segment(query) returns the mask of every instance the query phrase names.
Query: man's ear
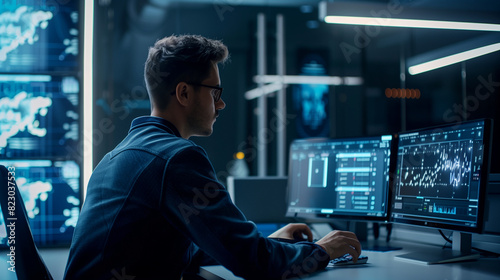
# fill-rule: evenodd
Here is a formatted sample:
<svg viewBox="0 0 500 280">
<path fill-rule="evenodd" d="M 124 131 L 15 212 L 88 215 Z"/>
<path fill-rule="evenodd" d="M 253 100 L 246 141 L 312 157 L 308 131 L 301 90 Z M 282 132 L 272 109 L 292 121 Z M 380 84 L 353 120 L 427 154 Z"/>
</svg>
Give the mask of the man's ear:
<svg viewBox="0 0 500 280">
<path fill-rule="evenodd" d="M 189 88 L 188 84 L 184 82 L 179 82 L 176 87 L 175 96 L 178 101 L 181 105 L 186 106 L 188 105 L 189 89 Z"/>
</svg>

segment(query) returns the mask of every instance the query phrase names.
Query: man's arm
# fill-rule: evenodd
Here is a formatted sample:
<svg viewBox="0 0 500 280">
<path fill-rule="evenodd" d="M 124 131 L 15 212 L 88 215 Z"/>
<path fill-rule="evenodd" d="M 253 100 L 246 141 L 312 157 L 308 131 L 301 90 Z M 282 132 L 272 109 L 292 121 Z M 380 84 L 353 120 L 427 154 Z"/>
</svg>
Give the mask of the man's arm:
<svg viewBox="0 0 500 280">
<path fill-rule="evenodd" d="M 212 166 L 202 149 L 194 146 L 184 150 L 171 159 L 165 175 L 162 199 L 165 209 L 164 214 L 169 221 L 202 250 L 237 275 L 247 278 L 281 278 L 313 272 L 326 266 L 329 260 L 329 256 L 320 245 L 309 242 L 300 242 L 296 244 L 290 244 L 273 240 L 265 237 L 258 231 L 254 223 L 247 221 L 243 214 L 232 202 L 227 191 L 218 181 Z"/>
</svg>

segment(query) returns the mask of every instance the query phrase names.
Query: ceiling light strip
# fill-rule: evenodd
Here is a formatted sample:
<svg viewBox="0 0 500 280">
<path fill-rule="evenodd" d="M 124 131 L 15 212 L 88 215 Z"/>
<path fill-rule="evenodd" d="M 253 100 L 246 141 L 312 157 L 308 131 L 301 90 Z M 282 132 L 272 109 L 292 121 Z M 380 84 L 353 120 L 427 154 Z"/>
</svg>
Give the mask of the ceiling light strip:
<svg viewBox="0 0 500 280">
<path fill-rule="evenodd" d="M 477 57 L 491 53 L 500 50 L 500 43 L 497 43 L 466 51 L 437 59 L 416 65 L 409 67 L 408 71 L 411 75 L 415 75 L 446 66 L 457 63 Z"/>
<path fill-rule="evenodd" d="M 481 23 L 471 22 L 444 21 L 430 20 L 405 19 L 393 18 L 367 17 L 344 16 L 327 16 L 323 19 L 328 23 L 335 24 L 344 24 L 365 25 L 376 26 L 399 27 L 421 28 L 440 29 L 463 30 L 486 31 L 500 31 L 500 25 L 498 24 Z"/>
</svg>

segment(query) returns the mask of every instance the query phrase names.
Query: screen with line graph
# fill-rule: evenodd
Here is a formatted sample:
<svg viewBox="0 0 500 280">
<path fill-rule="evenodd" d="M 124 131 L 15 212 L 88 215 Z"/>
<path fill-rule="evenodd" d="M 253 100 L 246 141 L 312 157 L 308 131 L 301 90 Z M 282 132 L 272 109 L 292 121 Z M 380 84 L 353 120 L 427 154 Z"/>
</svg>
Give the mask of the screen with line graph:
<svg viewBox="0 0 500 280">
<path fill-rule="evenodd" d="M 450 229 L 457 229 L 465 231 L 480 232 L 482 228 L 485 188 L 488 173 L 491 136 L 491 124 L 489 120 L 480 120 L 419 130 L 400 134 L 399 138 L 394 186 L 394 198 L 392 202 L 392 220 L 396 222 Z"/>
<path fill-rule="evenodd" d="M 392 139 L 391 134 L 377 137 L 368 137 L 345 139 L 316 139 L 296 140 L 291 144 L 288 188 L 288 205 L 287 216 L 291 217 L 315 219 L 334 218 L 383 220 L 388 218 L 389 197 Z"/>
</svg>

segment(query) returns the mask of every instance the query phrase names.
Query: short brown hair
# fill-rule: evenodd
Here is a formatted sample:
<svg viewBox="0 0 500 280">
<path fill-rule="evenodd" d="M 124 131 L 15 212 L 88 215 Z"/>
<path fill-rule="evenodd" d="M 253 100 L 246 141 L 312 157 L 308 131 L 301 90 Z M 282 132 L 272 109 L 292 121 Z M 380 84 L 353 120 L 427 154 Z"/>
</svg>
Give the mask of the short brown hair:
<svg viewBox="0 0 500 280">
<path fill-rule="evenodd" d="M 210 73 L 210 68 L 212 63 L 224 63 L 228 57 L 228 49 L 221 41 L 209 39 L 198 35 L 173 35 L 159 40 L 149 50 L 148 57 L 145 64 L 144 76 L 151 102 L 153 108 L 153 104 L 160 109 L 165 109 L 170 99 L 170 93 L 174 91 L 178 83 L 183 81 L 190 82 L 200 82 L 208 77 Z"/>
</svg>

